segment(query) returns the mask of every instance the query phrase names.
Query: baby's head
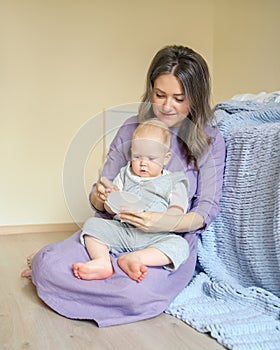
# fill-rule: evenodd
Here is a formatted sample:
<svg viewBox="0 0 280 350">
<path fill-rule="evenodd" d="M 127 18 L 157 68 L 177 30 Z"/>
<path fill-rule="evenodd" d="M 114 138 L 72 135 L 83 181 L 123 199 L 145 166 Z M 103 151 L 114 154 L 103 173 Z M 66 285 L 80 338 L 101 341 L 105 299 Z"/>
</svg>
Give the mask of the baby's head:
<svg viewBox="0 0 280 350">
<path fill-rule="evenodd" d="M 140 124 L 135 130 L 132 136 L 131 157 L 132 169 L 133 173 L 141 177 L 156 177 L 161 175 L 163 167 L 167 164 L 171 156 L 170 150 L 171 136 L 169 129 L 164 123 L 156 119 L 152 119 Z"/>
</svg>

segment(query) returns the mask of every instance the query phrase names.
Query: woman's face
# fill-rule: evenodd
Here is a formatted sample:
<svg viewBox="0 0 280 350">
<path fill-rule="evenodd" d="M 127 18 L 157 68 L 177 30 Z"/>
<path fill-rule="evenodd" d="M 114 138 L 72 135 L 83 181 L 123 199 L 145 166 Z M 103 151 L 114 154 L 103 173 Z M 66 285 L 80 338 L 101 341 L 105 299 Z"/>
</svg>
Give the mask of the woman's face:
<svg viewBox="0 0 280 350">
<path fill-rule="evenodd" d="M 155 79 L 152 95 L 153 111 L 157 118 L 163 122 L 169 127 L 180 127 L 184 119 L 188 116 L 190 111 L 190 107 L 185 95 L 182 85 L 178 78 L 171 74 L 162 74 Z"/>
</svg>

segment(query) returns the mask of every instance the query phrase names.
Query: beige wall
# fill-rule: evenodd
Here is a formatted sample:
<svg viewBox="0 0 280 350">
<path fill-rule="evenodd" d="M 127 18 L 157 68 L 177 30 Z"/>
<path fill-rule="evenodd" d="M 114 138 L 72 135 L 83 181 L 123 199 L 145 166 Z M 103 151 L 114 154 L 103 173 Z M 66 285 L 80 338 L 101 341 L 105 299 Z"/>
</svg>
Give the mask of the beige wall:
<svg viewBox="0 0 280 350">
<path fill-rule="evenodd" d="M 0 225 L 70 222 L 71 218 L 64 200 L 62 174 L 64 158 L 72 139 L 87 120 L 110 106 L 138 101 L 143 92 L 145 74 L 151 58 L 158 49 L 167 44 L 178 43 L 191 46 L 202 53 L 212 64 L 212 1 L 197 1 L 175 0 L 171 3 L 160 0 L 125 1 L 69 0 L 2 0 L 1 5 L 0 17 L 1 27 L 0 83 L 1 95 L 0 114 L 1 118 L 0 139 L 1 144 L 0 201 Z M 96 178 L 101 159 L 101 152 L 96 152 L 96 163 L 91 172 L 92 181 Z M 87 203 L 88 183 L 84 187 L 83 200 Z M 75 178 L 77 174 L 73 172 L 73 194 L 75 194 Z M 100 121 L 97 117 L 96 128 L 101 128 Z"/>
<path fill-rule="evenodd" d="M 280 9 L 280 0 L 214 0 L 214 15 L 213 19 L 214 27 L 214 45 L 213 50 L 214 54 L 213 79 L 215 100 L 217 101 L 229 98 L 235 94 L 248 92 L 255 93 L 262 91 L 272 92 L 280 89 L 280 23 L 279 19 Z"/>
<path fill-rule="evenodd" d="M 151 59 L 155 52 L 164 45 L 173 43 L 187 45 L 200 52 L 206 59 L 214 76 L 214 102 L 224 99 L 236 93 L 279 90 L 280 82 L 279 73 L 280 51 L 278 43 L 280 24 L 276 21 L 280 8 L 277 0 L 251 1 L 207 0 L 141 1 L 121 0 L 117 1 L 77 0 L 0 0 L 0 41 L 1 45 L 0 66 L 0 91 L 1 95 L 0 114 L 0 153 L 1 161 L 0 184 L 0 225 L 5 225 L 70 222 L 72 218 L 65 203 L 62 178 L 64 159 L 68 153 L 69 147 L 81 132 L 84 124 L 94 116 L 99 115 L 104 108 L 138 101 L 143 93 L 145 74 Z M 87 204 L 87 195 L 90 185 L 97 176 L 102 154 L 100 144 L 93 134 L 95 145 L 89 166 L 83 163 L 80 172 L 73 171 L 72 182 L 73 192 L 83 192 L 81 201 Z M 78 177 L 85 172 L 85 184 L 82 190 L 76 186 Z M 96 130 L 102 127 L 102 118 L 94 117 Z"/>
</svg>

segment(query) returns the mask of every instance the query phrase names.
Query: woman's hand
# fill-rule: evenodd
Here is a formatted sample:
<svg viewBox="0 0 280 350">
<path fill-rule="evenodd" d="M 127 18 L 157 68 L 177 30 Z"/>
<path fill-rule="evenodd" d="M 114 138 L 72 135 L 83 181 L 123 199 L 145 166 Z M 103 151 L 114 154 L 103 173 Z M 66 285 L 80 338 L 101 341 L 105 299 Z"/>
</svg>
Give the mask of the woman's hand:
<svg viewBox="0 0 280 350">
<path fill-rule="evenodd" d="M 101 177 L 99 181 L 96 185 L 96 194 L 99 199 L 99 200 L 103 201 L 103 204 L 107 199 L 108 195 L 113 191 L 118 191 L 118 189 L 110 180 L 105 177 Z"/>
<path fill-rule="evenodd" d="M 107 199 L 108 195 L 113 191 L 119 191 L 118 187 L 113 184 L 110 180 L 105 177 L 101 177 L 99 181 L 97 182 L 94 190 L 91 195 L 90 200 L 92 204 L 97 210 L 104 211 L 104 204 Z"/>
<path fill-rule="evenodd" d="M 177 214 L 165 212 L 132 212 L 127 212 L 123 211 L 118 214 L 121 220 L 125 221 L 146 232 L 173 232 L 188 232 L 196 230 L 202 228 L 204 225 L 204 220 L 202 216 L 198 213 L 192 212 L 185 214 Z"/>
<path fill-rule="evenodd" d="M 123 211 L 118 214 L 121 219 L 122 220 L 129 223 L 142 230 L 146 232 L 174 231 L 176 227 L 181 220 L 184 214 L 176 215 L 171 215 L 166 212 L 127 212 Z"/>
</svg>

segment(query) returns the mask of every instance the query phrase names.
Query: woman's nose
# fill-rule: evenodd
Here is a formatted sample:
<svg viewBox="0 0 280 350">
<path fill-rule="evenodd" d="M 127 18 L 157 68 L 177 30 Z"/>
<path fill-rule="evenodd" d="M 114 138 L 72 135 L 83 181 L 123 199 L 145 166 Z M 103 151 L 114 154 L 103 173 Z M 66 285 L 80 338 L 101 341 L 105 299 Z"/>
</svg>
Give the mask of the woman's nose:
<svg viewBox="0 0 280 350">
<path fill-rule="evenodd" d="M 167 110 L 171 110 L 172 108 L 172 99 L 168 97 L 166 97 L 163 102 L 163 107 Z"/>
</svg>

